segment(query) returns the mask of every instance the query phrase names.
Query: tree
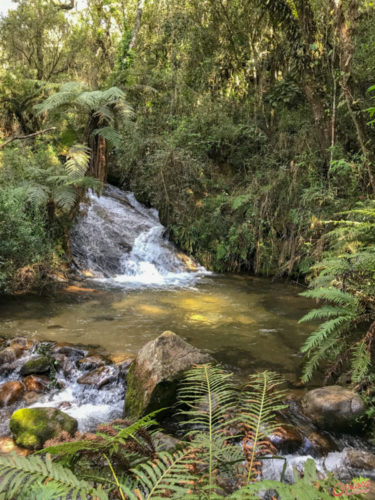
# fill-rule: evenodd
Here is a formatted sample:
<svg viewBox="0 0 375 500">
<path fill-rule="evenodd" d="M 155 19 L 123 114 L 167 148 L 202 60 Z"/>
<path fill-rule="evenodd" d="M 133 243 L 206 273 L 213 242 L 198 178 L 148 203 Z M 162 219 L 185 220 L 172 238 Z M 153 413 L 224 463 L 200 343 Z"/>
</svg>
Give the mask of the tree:
<svg viewBox="0 0 375 500">
<path fill-rule="evenodd" d="M 18 6 L 16 10 L 10 10 L 7 17 L 2 18 L 0 24 L 0 43 L 2 47 L 2 63 L 7 69 L 16 70 L 22 68 L 23 78 L 32 78 L 42 81 L 56 80 L 59 76 L 73 67 L 76 55 L 79 50 L 79 44 L 74 43 L 73 31 L 63 10 L 52 2 L 43 0 L 18 0 Z"/>
<path fill-rule="evenodd" d="M 128 118 L 132 112 L 130 107 L 125 100 L 125 95 L 118 87 L 113 87 L 103 91 L 88 91 L 82 83 L 76 82 L 71 82 L 61 86 L 60 90 L 46 99 L 38 108 L 40 113 L 58 111 L 71 110 L 82 118 L 82 113 L 85 118 L 85 125 L 83 130 L 81 131 L 83 140 L 88 143 L 91 152 L 90 165 L 88 174 L 104 182 L 106 180 L 108 163 L 108 154 L 107 141 L 110 141 L 114 146 L 118 145 L 121 140 L 121 136 L 116 132 L 115 127 Z"/>
</svg>

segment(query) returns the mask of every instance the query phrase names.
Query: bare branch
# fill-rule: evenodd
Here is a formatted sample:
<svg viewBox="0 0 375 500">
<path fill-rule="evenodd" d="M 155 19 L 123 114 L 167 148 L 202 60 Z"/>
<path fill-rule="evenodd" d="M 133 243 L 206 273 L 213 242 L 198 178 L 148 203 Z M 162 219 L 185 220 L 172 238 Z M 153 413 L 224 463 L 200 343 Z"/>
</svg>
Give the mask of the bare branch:
<svg viewBox="0 0 375 500">
<path fill-rule="evenodd" d="M 36 137 L 36 136 L 44 134 L 56 129 L 56 127 L 51 127 L 46 129 L 42 130 L 26 135 L 22 136 L 17 135 L 9 138 L 4 142 L 0 145 L 0 150 L 4 149 L 8 144 L 16 140 L 24 140 L 30 138 Z"/>
</svg>

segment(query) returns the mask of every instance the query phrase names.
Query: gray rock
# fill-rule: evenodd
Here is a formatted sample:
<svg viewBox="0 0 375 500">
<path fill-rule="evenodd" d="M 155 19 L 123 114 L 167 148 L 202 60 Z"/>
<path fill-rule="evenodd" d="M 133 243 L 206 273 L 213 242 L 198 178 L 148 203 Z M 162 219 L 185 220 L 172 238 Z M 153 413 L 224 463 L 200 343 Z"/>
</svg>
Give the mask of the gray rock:
<svg viewBox="0 0 375 500">
<path fill-rule="evenodd" d="M 113 366 L 102 366 L 84 375 L 77 380 L 78 384 L 90 385 L 94 386 L 100 389 L 104 386 L 116 380 L 119 374 L 118 368 Z"/>
<path fill-rule="evenodd" d="M 0 351 L 0 365 L 10 364 L 16 360 L 18 356 L 18 352 L 14 349 L 10 347 L 8 347 Z"/>
<path fill-rule="evenodd" d="M 79 359 L 76 364 L 79 369 L 86 370 L 92 370 L 108 364 L 110 363 L 110 360 L 109 360 L 103 356 L 98 354 L 93 354 L 86 357 Z"/>
<path fill-rule="evenodd" d="M 355 420 L 364 414 L 366 407 L 360 396 L 356 393 L 340 386 L 329 386 L 308 391 L 302 400 L 302 407 L 304 414 L 314 422 L 320 429 L 342 432 L 348 432 L 354 430 L 358 425 Z"/>
<path fill-rule="evenodd" d="M 176 400 L 176 392 L 178 383 L 185 371 L 194 365 L 208 363 L 214 361 L 211 357 L 188 343 L 171 331 L 166 331 L 154 340 L 147 343 L 139 352 L 136 358 L 130 367 L 127 379 L 127 388 L 125 406 L 125 414 L 133 418 L 138 418 L 150 412 L 173 405 Z"/>
<path fill-rule="evenodd" d="M 347 449 L 346 454 L 346 459 L 345 461 L 347 465 L 352 468 L 375 472 L 375 455 L 369 452 L 362 450 L 351 449 Z"/>
</svg>

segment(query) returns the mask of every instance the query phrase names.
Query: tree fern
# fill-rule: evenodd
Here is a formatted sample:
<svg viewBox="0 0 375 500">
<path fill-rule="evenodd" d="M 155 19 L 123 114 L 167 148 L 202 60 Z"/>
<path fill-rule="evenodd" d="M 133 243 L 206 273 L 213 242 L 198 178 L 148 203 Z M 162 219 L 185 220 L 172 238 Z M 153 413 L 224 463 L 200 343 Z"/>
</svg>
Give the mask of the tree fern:
<svg viewBox="0 0 375 500">
<path fill-rule="evenodd" d="M 90 498 L 96 498 L 102 500 L 108 500 L 108 495 L 101 489 L 97 489 L 85 481 L 78 479 L 70 470 L 52 462 L 48 454 L 43 458 L 36 456 L 22 457 L 15 455 L 6 457 L 0 456 L 0 490 L 5 496 L 6 500 L 40 500 L 40 498 L 51 500 L 58 498 L 65 499 L 74 499 L 87 500 Z"/>
</svg>

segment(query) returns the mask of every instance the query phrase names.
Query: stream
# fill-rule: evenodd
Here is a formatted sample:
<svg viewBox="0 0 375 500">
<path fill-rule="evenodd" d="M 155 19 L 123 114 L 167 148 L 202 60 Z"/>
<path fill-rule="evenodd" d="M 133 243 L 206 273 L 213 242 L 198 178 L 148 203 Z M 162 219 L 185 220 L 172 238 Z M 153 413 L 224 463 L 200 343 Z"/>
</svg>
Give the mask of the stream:
<svg viewBox="0 0 375 500">
<path fill-rule="evenodd" d="M 100 353 L 119 360 L 134 356 L 143 345 L 166 330 L 172 330 L 193 345 L 210 353 L 242 381 L 256 370 L 270 369 L 279 373 L 286 379 L 290 390 L 297 393 L 302 361 L 299 349 L 314 326 L 297 322 L 311 307 L 311 301 L 299 296 L 302 289 L 290 283 L 245 276 L 212 274 L 179 252 L 167 239 L 156 210 L 147 208 L 136 201 L 133 195 L 107 185 L 101 198 L 91 194 L 70 236 L 74 263 L 82 278 L 76 288 L 68 287 L 48 296 L 27 295 L 3 299 L 0 304 L 0 336 L 6 338 L 25 337 L 36 342 L 67 342 L 81 347 L 83 354 Z M 123 407 L 125 384 L 118 371 L 111 381 L 101 389 L 77 383 L 77 379 L 85 372 L 72 362 L 70 369 L 57 375 L 63 389 L 56 389 L 27 404 L 23 401 L 0 410 L 0 435 L 8 434 L 8 420 L 15 408 L 25 406 L 50 406 L 59 407 L 78 420 L 80 430 L 92 429 L 97 424 L 121 416 Z M 347 447 L 372 449 L 367 442 L 344 436 L 326 458 L 317 456 L 307 439 L 293 455 L 285 453 L 291 463 L 300 467 L 310 455 L 316 456 L 319 469 L 339 470 L 344 468 Z M 14 362 L 10 370 L 0 370 L 0 383 L 19 378 L 19 370 L 30 356 L 29 352 Z M 283 463 L 266 460 L 265 477 L 279 478 Z M 352 475 L 359 473 L 369 478 L 368 471 L 354 471 Z"/>
</svg>

